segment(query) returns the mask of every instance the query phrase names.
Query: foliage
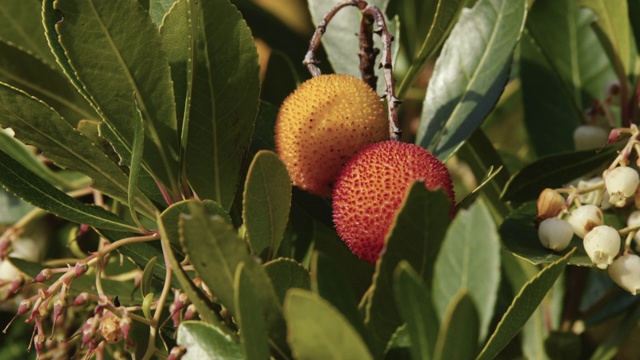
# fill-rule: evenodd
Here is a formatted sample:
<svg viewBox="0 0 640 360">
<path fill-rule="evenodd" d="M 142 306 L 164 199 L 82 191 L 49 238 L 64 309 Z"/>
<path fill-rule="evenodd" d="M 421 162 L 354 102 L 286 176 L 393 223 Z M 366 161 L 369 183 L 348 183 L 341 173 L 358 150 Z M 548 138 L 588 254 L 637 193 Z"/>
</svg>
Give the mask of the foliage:
<svg viewBox="0 0 640 360">
<path fill-rule="evenodd" d="M 409 188 L 375 266 L 355 257 L 332 228 L 330 201 L 293 188 L 285 165 L 276 154 L 273 131 L 280 102 L 309 76 L 302 64 L 313 30 L 339 1 L 300 0 L 284 14 L 276 1 L 220 0 L 4 0 L 0 6 L 0 127 L 0 214 L 0 294 L 8 331 L 0 339 L 0 358 L 16 357 L 32 345 L 38 358 L 77 358 L 266 359 L 424 359 L 559 358 L 563 356 L 606 358 L 632 350 L 622 342 L 636 327 L 640 304 L 594 265 L 593 256 L 575 235 L 567 248 L 557 253 L 540 245 L 537 230 L 546 202 L 537 199 L 545 188 L 555 189 L 563 201 L 552 215 L 565 219 L 574 208 L 590 203 L 603 206 L 605 223 L 628 237 L 620 253 L 635 254 L 633 242 L 640 225 L 626 220 L 640 203 L 640 190 L 627 195 L 619 208 L 607 209 L 600 201 L 615 188 L 602 171 L 632 165 L 638 159 L 640 12 L 640 0 L 586 0 L 368 1 L 383 11 L 388 27 L 376 34 L 374 45 L 382 49 L 377 88 L 394 119 L 398 97 L 405 102 L 399 108 L 402 140 L 420 145 L 446 162 L 454 178 L 458 197 L 457 215 L 450 217 L 449 200 L 442 190 L 428 191 L 419 181 Z M 321 71 L 359 75 L 358 51 L 363 42 L 351 34 L 379 29 L 379 22 L 367 27 L 367 3 L 354 0 L 330 21 L 320 50 L 315 49 Z M 588 125 L 605 132 L 605 140 L 588 149 L 576 149 L 576 128 Z M 609 338 L 596 338 L 595 325 L 612 330 Z M 619 285 L 633 294 L 640 288 L 640 273 L 637 285 Z"/>
</svg>

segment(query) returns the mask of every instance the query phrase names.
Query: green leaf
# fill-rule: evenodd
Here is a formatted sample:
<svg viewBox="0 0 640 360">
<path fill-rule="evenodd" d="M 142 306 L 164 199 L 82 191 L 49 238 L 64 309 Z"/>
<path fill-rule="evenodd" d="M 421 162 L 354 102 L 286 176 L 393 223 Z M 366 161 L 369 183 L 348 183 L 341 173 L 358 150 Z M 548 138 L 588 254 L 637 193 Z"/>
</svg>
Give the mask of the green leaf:
<svg viewBox="0 0 640 360">
<path fill-rule="evenodd" d="M 136 110 L 133 117 L 135 125 L 134 126 L 134 138 L 131 153 L 130 167 L 128 183 L 128 194 L 127 203 L 129 207 L 131 217 L 139 228 L 144 229 L 144 227 L 141 223 L 135 210 L 136 195 L 138 187 L 138 183 L 141 171 L 141 164 L 144 146 L 144 121 L 143 116 L 136 104 Z"/>
<path fill-rule="evenodd" d="M 136 227 L 128 224 L 118 217 L 100 207 L 87 205 L 67 195 L 28 170 L 5 153 L 0 150 L 0 182 L 5 189 L 22 199 L 59 217 L 81 224 L 85 224 L 93 227 L 114 230 L 139 232 Z"/>
<path fill-rule="evenodd" d="M 310 273 L 299 263 L 294 260 L 287 258 L 279 258 L 268 262 L 263 265 L 264 270 L 269 277 L 280 302 L 283 303 L 287 290 L 294 288 L 300 288 L 306 290 L 311 290 L 310 279 Z"/>
<path fill-rule="evenodd" d="M 387 237 L 386 247 L 376 265 L 376 271 L 373 278 L 372 292 L 370 300 L 366 306 L 365 324 L 371 333 L 377 348 L 374 353 L 379 353 L 384 349 L 392 334 L 401 323 L 400 317 L 397 311 L 392 286 L 393 274 L 400 261 L 405 260 L 415 269 L 430 288 L 432 279 L 434 263 L 450 221 L 450 201 L 443 191 L 428 191 L 423 182 L 415 182 L 405 198 L 403 206 L 396 216 L 395 223 Z"/>
<path fill-rule="evenodd" d="M 322 252 L 317 251 L 312 255 L 310 268 L 311 278 L 311 287 L 313 292 L 319 295 L 333 306 L 348 320 L 351 325 L 360 335 L 368 345 L 371 341 L 364 325 L 363 319 L 358 310 L 358 305 L 352 289 L 344 277 L 344 273 L 329 256 Z"/>
<path fill-rule="evenodd" d="M 154 293 L 149 293 L 145 295 L 141 306 L 143 311 L 144 317 L 148 320 L 152 320 L 153 318 L 151 307 L 154 299 Z"/>
<path fill-rule="evenodd" d="M 151 283 L 153 276 L 154 268 L 158 257 L 154 257 L 145 265 L 140 286 L 140 290 L 143 297 L 146 297 L 150 293 L 151 287 Z"/>
<path fill-rule="evenodd" d="M 407 262 L 403 261 L 397 267 L 394 273 L 394 290 L 397 307 L 402 318 L 406 323 L 406 327 L 411 339 L 410 351 L 413 359 L 420 359 L 427 360 L 431 359 L 435 349 L 436 341 L 438 337 L 439 320 L 433 306 L 431 292 L 425 287 L 421 278 Z"/>
<path fill-rule="evenodd" d="M 178 193 L 178 143 L 175 104 L 169 66 L 162 48 L 160 35 L 145 11 L 133 0 L 98 1 L 72 0 L 56 0 L 53 7 L 64 14 L 64 20 L 55 25 L 62 47 L 81 83 L 99 108 L 100 114 L 127 147 L 133 146 L 134 125 L 130 118 L 138 105 L 145 121 L 145 151 L 142 158 L 151 173 L 175 195 Z M 86 31 L 88 26 L 94 31 Z"/>
<path fill-rule="evenodd" d="M 195 306 L 201 319 L 205 322 L 216 326 L 220 331 L 225 333 L 230 336 L 235 335 L 226 326 L 215 312 L 213 304 L 200 288 L 194 284 L 194 283 L 184 270 L 171 247 L 171 241 L 179 241 L 170 237 L 168 229 L 175 230 L 176 235 L 178 229 L 177 218 L 175 222 L 166 216 L 167 211 L 158 218 L 159 229 L 161 236 L 161 240 L 165 255 L 168 259 L 172 268 L 172 272 L 179 283 L 181 289 L 188 295 L 189 299 Z"/>
<path fill-rule="evenodd" d="M 128 198 L 127 177 L 117 164 L 110 160 L 99 148 L 62 118 L 57 112 L 41 101 L 27 94 L 22 91 L 0 83 L 0 127 L 11 127 L 16 133 L 15 137 L 26 143 L 32 145 L 42 150 L 47 157 L 61 167 L 78 171 L 88 176 L 94 180 L 93 187 L 126 204 Z M 149 216 L 153 214 L 155 207 L 140 193 L 136 192 L 136 205 Z"/>
<path fill-rule="evenodd" d="M 593 99 L 603 99 L 605 86 L 615 78 L 615 74 L 590 24 L 594 20 L 592 15 L 589 11 L 579 8 L 577 3 L 572 1 L 564 1 L 542 0 L 534 3 L 527 17 L 526 29 L 552 68 L 553 72 L 562 83 L 562 88 L 565 92 L 564 96 L 571 100 L 578 109 L 585 109 L 591 106 Z M 547 97 L 537 92 L 536 97 L 540 102 L 540 97 Z M 540 122 L 539 118 L 535 125 L 540 126 Z M 561 119 L 551 119 L 556 122 Z"/>
<path fill-rule="evenodd" d="M 593 15 L 587 10 L 578 8 L 577 3 L 570 1 L 553 1 L 545 0 L 533 4 L 527 23 L 527 34 L 521 42 L 520 67 L 525 115 L 525 124 L 532 144 L 537 154 L 541 156 L 574 149 L 572 134 L 577 125 L 585 122 L 583 110 L 590 107 L 592 99 L 603 99 L 605 86 L 615 78 L 615 73 L 596 35 L 590 25 Z"/>
<path fill-rule="evenodd" d="M 484 340 L 487 334 L 494 310 L 500 279 L 500 242 L 496 227 L 488 210 L 483 202 L 477 201 L 467 210 L 460 210 L 449 228 L 435 264 L 434 279 L 432 290 L 434 306 L 442 322 L 446 310 L 458 293 L 464 289 L 475 302 L 478 313 L 480 324 L 479 331 L 480 341 Z"/>
<path fill-rule="evenodd" d="M 328 31 L 325 32 L 322 37 L 322 43 L 323 47 L 327 53 L 332 67 L 335 73 L 348 74 L 360 78 L 360 73 L 358 52 L 359 48 L 359 37 L 353 35 L 359 33 L 361 16 L 357 7 L 353 6 L 345 7 L 335 15 L 329 23 L 327 27 Z M 342 1 L 338 0 L 309 0 L 309 8 L 313 22 L 317 26 L 332 8 Z M 382 69 L 376 66 L 375 73 L 378 78 L 377 89 L 378 94 L 384 92 L 384 86 Z M 366 2 L 371 6 L 376 6 L 385 14 L 389 0 L 374 0 Z M 396 26 L 386 18 L 386 23 L 389 31 L 392 35 L 396 33 Z M 383 46 L 379 37 L 374 36 L 374 47 L 381 49 Z M 397 45 L 394 41 L 392 53 L 396 54 Z M 391 57 L 395 60 L 395 55 Z"/>
<path fill-rule="evenodd" d="M 5 131 L 0 131 L 0 149 L 29 170 L 51 184 L 60 187 L 65 185 L 62 179 L 54 172 L 46 166 L 36 156 L 36 154 L 19 141 Z"/>
<path fill-rule="evenodd" d="M 540 242 L 537 229 L 535 227 L 533 221 L 536 215 L 536 201 L 532 201 L 524 204 L 509 215 L 501 225 L 499 231 L 502 241 L 507 250 L 520 257 L 534 264 L 546 264 L 557 261 L 565 256 L 575 248 L 579 249 L 567 260 L 570 265 L 587 266 L 593 266 L 592 262 L 586 253 L 582 244 L 582 240 L 576 236 L 573 237 L 571 242 L 566 249 L 558 253 L 543 247 Z"/>
<path fill-rule="evenodd" d="M 509 308 L 477 358 L 477 360 L 493 359 L 517 334 L 539 305 L 560 274 L 562 273 L 572 252 L 570 252 L 562 258 L 551 264 L 538 273 L 538 275 L 525 284 L 519 293 L 512 302 Z"/>
<path fill-rule="evenodd" d="M 185 321 L 180 324 L 177 333 L 177 343 L 187 349 L 186 354 L 182 356 L 181 360 L 201 360 L 205 359 L 214 360 L 243 360 L 243 353 L 238 343 L 233 336 L 225 333 L 216 327 L 212 325 L 198 321 Z"/>
<path fill-rule="evenodd" d="M 416 143 L 428 149 L 441 159 L 447 159 L 474 131 L 493 107 L 501 94 L 508 78 L 512 52 L 520 36 L 524 23 L 526 11 L 526 1 L 494 0 L 479 0 L 471 10 L 463 12 L 444 45 L 434 69 L 423 105 L 423 110 L 417 135 Z"/>
<path fill-rule="evenodd" d="M 403 98 L 407 91 L 425 67 L 428 61 L 440 47 L 450 32 L 457 20 L 466 2 L 463 0 L 438 0 L 433 20 L 430 27 L 428 34 L 425 38 L 420 49 L 414 57 L 407 71 L 398 88 L 397 93 L 399 98 Z M 411 15 L 415 16 L 415 14 L 406 14 Z"/>
<path fill-rule="evenodd" d="M 466 289 L 462 288 L 452 299 L 442 320 L 436 345 L 436 349 L 434 355 L 434 359 L 438 360 L 455 359 L 473 359 L 477 352 L 480 321 L 478 312 L 470 294 L 466 292 Z"/>
<path fill-rule="evenodd" d="M 269 103 L 261 100 L 256 122 L 254 133 L 251 145 L 251 149 L 254 154 L 261 150 L 268 150 L 275 151 L 275 124 L 279 108 Z"/>
<path fill-rule="evenodd" d="M 269 353 L 268 336 L 262 309 L 262 305 L 259 300 L 255 291 L 256 284 L 253 283 L 242 262 L 237 265 L 234 284 L 235 294 L 234 305 L 236 309 L 236 320 L 240 331 L 240 344 L 244 355 L 244 359 L 253 360 L 251 359 L 260 360 L 269 358 Z"/>
<path fill-rule="evenodd" d="M 149 14 L 151 18 L 158 27 L 162 24 L 164 16 L 168 13 L 172 6 L 177 0 L 149 0 Z"/>
<path fill-rule="evenodd" d="M 0 40 L 10 43 L 32 54 L 45 63 L 51 68 L 55 65 L 55 60 L 50 51 L 42 31 L 41 24 L 38 18 L 41 8 L 40 2 L 36 0 L 3 0 L 0 6 Z M 2 52 L 3 56 L 6 53 Z"/>
<path fill-rule="evenodd" d="M 68 121 L 73 125 L 82 119 L 97 119 L 98 115 L 96 113 L 62 73 L 51 68 L 50 64 L 45 64 L 42 60 L 23 50 L 0 40 L 0 80 L 10 85 L 21 89 L 42 100 L 54 108 Z"/>
<path fill-rule="evenodd" d="M 284 307 L 285 315 L 289 329 L 288 340 L 296 359 L 373 359 L 364 342 L 345 317 L 327 302 L 309 291 L 294 289 L 287 294 Z"/>
<path fill-rule="evenodd" d="M 243 197 L 243 210 L 242 215 L 249 243 L 254 253 L 267 259 L 272 259 L 277 252 L 285 231 L 288 222 L 291 203 L 291 181 L 285 166 L 275 153 L 268 151 L 260 151 L 255 156 L 249 168 L 245 185 Z"/>
<path fill-rule="evenodd" d="M 632 62 L 635 57 L 635 50 L 632 46 L 631 30 L 629 21 L 627 1 L 623 0 L 579 0 L 579 4 L 593 10 L 597 17 L 595 24 L 598 27 L 604 32 L 612 45 L 617 56 L 623 67 L 624 74 L 628 75 L 632 73 Z"/>
<path fill-rule="evenodd" d="M 523 202 L 535 199 L 539 196 L 540 192 L 546 188 L 558 188 L 600 167 L 614 159 L 619 146 L 610 146 L 602 151 L 588 150 L 551 155 L 540 159 L 526 166 L 512 176 L 507 183 L 501 196 L 502 200 L 507 201 Z"/>
<path fill-rule="evenodd" d="M 248 252 L 244 241 L 239 238 L 237 232 L 219 215 L 209 216 L 206 212 L 205 205 L 195 202 L 188 202 L 190 215 L 181 215 L 180 220 L 180 229 L 181 241 L 192 264 L 202 280 L 218 300 L 234 314 L 236 313 L 233 288 L 236 267 L 243 262 L 250 277 L 256 288 L 256 297 L 262 303 L 270 337 L 280 349 L 286 348 L 285 337 L 285 326 L 282 314 L 282 308 L 269 278 L 263 269 Z"/>
<path fill-rule="evenodd" d="M 193 90 L 188 128 L 188 142 L 186 152 L 187 176 L 195 192 L 200 198 L 217 200 L 226 210 L 231 207 L 238 183 L 242 162 L 249 146 L 258 108 L 260 87 L 258 57 L 253 38 L 249 29 L 237 9 L 226 0 L 201 1 L 201 23 L 198 48 L 205 51 L 198 51 L 194 59 Z"/>
</svg>

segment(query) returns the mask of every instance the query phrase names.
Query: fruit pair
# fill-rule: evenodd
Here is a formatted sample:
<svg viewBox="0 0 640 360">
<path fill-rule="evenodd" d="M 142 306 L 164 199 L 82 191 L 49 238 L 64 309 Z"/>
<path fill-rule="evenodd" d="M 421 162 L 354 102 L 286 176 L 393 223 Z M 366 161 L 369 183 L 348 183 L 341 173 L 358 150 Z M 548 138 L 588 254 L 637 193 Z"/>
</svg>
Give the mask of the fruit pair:
<svg viewBox="0 0 640 360">
<path fill-rule="evenodd" d="M 314 194 L 327 197 L 333 195 L 333 219 L 338 233 L 354 254 L 371 263 L 375 263 L 384 245 L 384 240 L 410 184 L 417 180 L 423 181 L 428 189 L 443 188 L 453 203 L 454 195 L 450 176 L 445 166 L 426 150 L 418 146 L 389 140 L 387 116 L 382 103 L 376 93 L 362 81 L 347 75 L 322 75 L 305 82 L 283 102 L 277 120 L 275 134 L 277 152 L 289 171 L 293 184 Z"/>
</svg>

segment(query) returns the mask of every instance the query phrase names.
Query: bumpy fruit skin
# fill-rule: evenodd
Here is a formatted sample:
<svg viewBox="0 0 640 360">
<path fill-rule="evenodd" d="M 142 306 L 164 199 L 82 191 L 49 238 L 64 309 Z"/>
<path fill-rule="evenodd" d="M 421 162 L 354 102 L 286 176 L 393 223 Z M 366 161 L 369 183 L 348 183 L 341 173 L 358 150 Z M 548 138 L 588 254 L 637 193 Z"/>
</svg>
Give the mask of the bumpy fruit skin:
<svg viewBox="0 0 640 360">
<path fill-rule="evenodd" d="M 327 197 L 331 197 L 331 188 L 345 162 L 359 150 L 371 144 L 389 139 L 387 115 L 384 106 L 379 97 L 366 83 L 352 76 L 340 74 L 317 76 L 305 82 L 283 102 L 278 115 L 275 130 L 275 138 L 277 153 L 285 164 L 294 185 L 311 193 Z"/>
<path fill-rule="evenodd" d="M 425 182 L 426 188 L 432 190 L 442 187 L 451 200 L 451 215 L 455 211 L 454 193 L 450 175 L 444 164 L 424 148 L 411 144 L 394 141 L 386 141 L 369 146 L 357 153 L 344 167 L 336 183 L 333 194 L 333 219 L 337 232 L 355 255 L 368 262 L 375 263 L 384 245 L 384 240 L 394 220 L 395 215 L 398 210 L 411 183 L 418 180 Z"/>
</svg>

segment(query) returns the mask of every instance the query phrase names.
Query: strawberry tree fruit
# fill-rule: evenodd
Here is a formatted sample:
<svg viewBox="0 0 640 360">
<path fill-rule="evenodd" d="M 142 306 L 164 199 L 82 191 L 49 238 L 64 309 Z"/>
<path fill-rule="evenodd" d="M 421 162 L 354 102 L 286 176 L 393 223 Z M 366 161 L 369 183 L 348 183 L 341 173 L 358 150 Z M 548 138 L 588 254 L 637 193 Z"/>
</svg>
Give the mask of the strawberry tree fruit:
<svg viewBox="0 0 640 360">
<path fill-rule="evenodd" d="M 359 150 L 371 144 L 389 139 L 389 130 L 386 110 L 378 95 L 364 82 L 352 76 L 339 74 L 317 76 L 305 82 L 294 92 L 286 98 L 280 108 L 275 127 L 275 140 L 277 153 L 285 164 L 294 185 L 311 193 L 330 198 L 332 186 L 345 162 Z"/>
<path fill-rule="evenodd" d="M 396 141 L 387 141 L 372 145 L 360 151 L 344 166 L 336 183 L 333 193 L 333 219 L 337 232 L 355 255 L 371 263 L 375 263 L 383 248 L 386 236 L 390 229 L 407 190 L 414 181 L 424 181 L 426 188 L 432 190 L 443 188 L 451 201 L 451 211 L 452 216 L 455 212 L 454 192 L 450 175 L 444 164 L 432 154 L 420 146 Z"/>
</svg>

